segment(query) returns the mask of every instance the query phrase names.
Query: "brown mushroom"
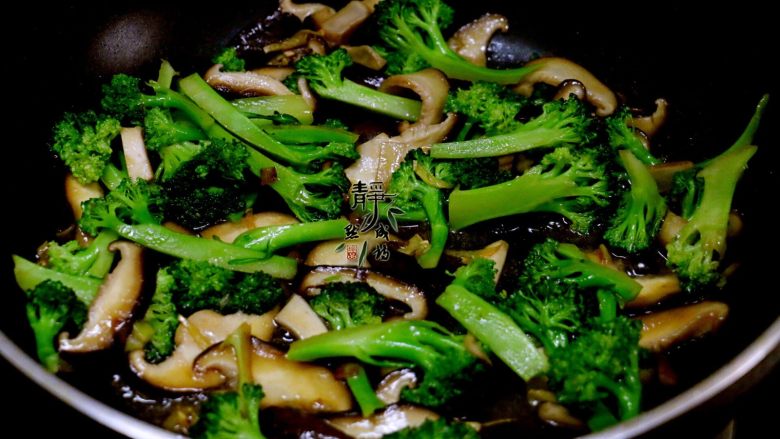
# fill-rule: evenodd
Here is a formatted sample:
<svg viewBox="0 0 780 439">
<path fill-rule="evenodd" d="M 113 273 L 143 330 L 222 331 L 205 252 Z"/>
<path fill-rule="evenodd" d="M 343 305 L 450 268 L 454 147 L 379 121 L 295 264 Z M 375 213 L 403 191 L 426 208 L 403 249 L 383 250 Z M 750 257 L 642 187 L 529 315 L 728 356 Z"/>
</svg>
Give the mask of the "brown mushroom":
<svg viewBox="0 0 780 439">
<path fill-rule="evenodd" d="M 260 408 L 275 407 L 291 408 L 309 412 L 342 412 L 352 409 L 351 394 L 344 383 L 336 379 L 327 368 L 310 364 L 291 361 L 285 358 L 285 354 L 272 346 L 254 337 L 252 341 L 251 373 L 253 382 L 262 386 L 264 394 Z M 233 350 L 217 344 L 200 355 L 194 362 L 194 370 L 201 372 L 216 371 L 222 376 L 235 380 L 237 375 L 236 358 Z"/>
<path fill-rule="evenodd" d="M 251 72 L 267 76 L 280 81 L 283 81 L 293 73 L 295 72 L 295 69 L 291 67 L 286 67 L 271 66 L 267 67 L 263 67 L 251 70 Z"/>
<path fill-rule="evenodd" d="M 399 166 L 409 151 L 419 148 L 428 148 L 432 144 L 443 140 L 458 120 L 454 114 L 448 114 L 446 120 L 434 125 L 412 125 L 398 136 L 391 137 L 383 133 L 362 144 L 356 148 L 361 157 L 344 171 L 353 185 L 359 181 L 366 182 L 389 182 L 390 176 Z"/>
<path fill-rule="evenodd" d="M 376 71 L 383 69 L 387 63 L 386 59 L 371 46 L 365 45 L 358 46 L 342 46 L 347 52 L 355 63 Z"/>
<path fill-rule="evenodd" d="M 553 426 L 560 427 L 565 427 L 575 429 L 579 429 L 583 428 L 585 424 L 579 419 L 571 415 L 571 414 L 566 407 L 555 402 L 543 402 L 539 405 L 538 412 L 539 418 L 544 422 Z"/>
<path fill-rule="evenodd" d="M 129 320 L 140 295 L 143 281 L 142 248 L 132 243 L 124 241 L 113 242 L 108 248 L 112 251 L 120 251 L 121 259 L 115 268 L 107 277 L 101 286 L 96 297 L 90 306 L 86 323 L 77 337 L 70 339 L 68 333 L 61 334 L 59 341 L 59 350 L 69 352 L 90 352 L 105 349 L 112 345 L 115 335 Z"/>
<path fill-rule="evenodd" d="M 614 93 L 585 68 L 567 59 L 556 57 L 544 57 L 532 61 L 526 64 L 527 67 L 537 66 L 536 70 L 527 75 L 515 88 L 516 92 L 525 96 L 530 96 L 536 83 L 542 82 L 554 86 L 558 86 L 567 80 L 576 80 L 585 86 L 587 100 L 596 107 L 596 115 L 603 117 L 612 114 L 617 106 L 617 99 Z"/>
<path fill-rule="evenodd" d="M 316 98 L 312 92 L 305 77 L 300 77 L 297 81 L 297 85 L 301 96 L 312 111 L 314 111 L 317 107 L 317 102 Z"/>
<path fill-rule="evenodd" d="M 82 204 L 83 202 L 93 198 L 100 198 L 104 196 L 104 193 L 100 185 L 96 182 L 85 184 L 78 181 L 72 174 L 68 173 L 65 179 L 65 186 L 66 198 L 73 214 L 76 220 L 80 219 L 82 214 Z"/>
<path fill-rule="evenodd" d="M 417 377 L 413 370 L 409 369 L 398 369 L 386 374 L 377 386 L 376 392 L 377 398 L 386 405 L 396 404 L 400 401 L 401 393 L 405 388 L 411 388 L 415 386 L 417 382 Z"/>
<path fill-rule="evenodd" d="M 435 420 L 439 418 L 437 414 L 427 409 L 409 405 L 393 405 L 366 418 L 359 416 L 346 416 L 329 419 L 327 423 L 350 437 L 365 439 L 377 439 L 394 432 L 411 427 L 418 427 L 427 420 Z"/>
<path fill-rule="evenodd" d="M 142 128 L 138 127 L 132 128 L 122 128 L 120 133 L 121 137 L 123 152 L 127 169 L 128 176 L 132 179 L 141 179 L 149 182 L 154 176 L 150 162 L 147 153 L 144 141 Z"/>
<path fill-rule="evenodd" d="M 509 28 L 508 19 L 501 15 L 493 13 L 488 13 L 466 24 L 456 31 L 448 41 L 448 46 L 459 55 L 470 62 L 475 65 L 485 67 L 487 62 L 486 49 L 493 35 L 498 31 L 506 32 Z"/>
<path fill-rule="evenodd" d="M 304 49 L 303 52 L 315 53 L 321 55 L 325 55 L 325 47 L 320 33 L 305 29 L 297 32 L 290 37 L 282 41 L 269 44 L 262 48 L 265 53 L 293 51 L 289 53 L 301 52 L 293 49 Z M 282 55 L 288 55 L 286 53 Z"/>
<path fill-rule="evenodd" d="M 505 240 L 500 240 L 490 244 L 482 249 L 474 250 L 447 250 L 444 252 L 448 255 L 460 258 L 463 264 L 469 264 L 474 258 L 481 257 L 494 261 L 494 271 L 495 269 L 494 282 L 497 283 L 503 269 L 508 253 L 509 245 Z"/>
<path fill-rule="evenodd" d="M 643 326 L 639 346 L 654 352 L 662 352 L 682 342 L 705 335 L 714 331 L 724 322 L 728 314 L 729 309 L 727 305 L 720 302 L 706 301 L 704 302 L 640 316 Z"/>
<path fill-rule="evenodd" d="M 570 79 L 563 82 L 556 93 L 553 98 L 555 100 L 566 100 L 570 97 L 573 96 L 582 101 L 586 98 L 587 92 L 586 88 L 581 82 L 577 80 Z"/>
<path fill-rule="evenodd" d="M 232 243 L 236 237 L 245 232 L 256 228 L 280 225 L 286 225 L 298 223 L 296 218 L 288 214 L 276 212 L 263 212 L 244 216 L 240 220 L 228 222 L 212 226 L 204 230 L 201 234 L 202 237 L 210 239 L 218 239 L 224 242 Z"/>
<path fill-rule="evenodd" d="M 368 5 L 361 1 L 351 1 L 328 19 L 322 23 L 320 30 L 327 41 L 334 45 L 339 45 L 347 41 L 352 34 L 370 17 L 373 11 Z"/>
<path fill-rule="evenodd" d="M 659 191 L 663 193 L 667 192 L 671 189 L 674 175 L 679 172 L 687 170 L 693 167 L 694 163 L 690 161 L 678 161 L 676 162 L 669 162 L 650 166 L 649 171 L 658 184 Z"/>
<path fill-rule="evenodd" d="M 410 312 L 404 314 L 404 318 L 410 320 L 424 319 L 427 315 L 427 303 L 423 292 L 416 287 L 385 275 L 374 272 L 359 272 L 352 268 L 329 267 L 318 267 L 305 276 L 299 288 L 301 292 L 311 296 L 319 294 L 321 285 L 336 282 L 364 282 L 373 288 L 381 295 L 389 299 L 404 303 L 410 308 Z"/>
<path fill-rule="evenodd" d="M 303 298 L 297 294 L 293 294 L 287 303 L 275 318 L 275 322 L 289 330 L 297 339 L 304 339 L 328 332 L 327 328 L 320 318 Z"/>
<path fill-rule="evenodd" d="M 681 230 L 687 223 L 686 219 L 670 211 L 668 211 L 665 217 L 658 235 L 658 238 L 661 244 L 665 246 L 674 241 L 674 240 Z"/>
<path fill-rule="evenodd" d="M 317 22 L 316 18 L 319 18 L 320 23 L 335 14 L 335 10 L 329 6 L 319 3 L 305 3 L 299 4 L 295 3 L 291 0 L 280 0 L 279 7 L 281 11 L 295 16 L 302 22 L 307 18 L 311 16 Z"/>
<path fill-rule="evenodd" d="M 273 319 L 279 309 L 275 309 L 261 316 L 239 313 L 223 316 L 213 311 L 207 310 L 198 311 L 186 319 L 180 318 L 181 323 L 176 331 L 175 338 L 176 347 L 172 355 L 159 364 L 151 364 L 145 361 L 143 349 L 130 352 L 129 359 L 131 369 L 142 379 L 153 386 L 171 391 L 182 392 L 202 390 L 223 385 L 226 379 L 224 375 L 215 370 L 194 371 L 193 364 L 196 358 L 208 347 L 223 340 L 243 324 L 249 324 L 252 336 L 264 340 L 271 340 L 275 327 Z"/>
<path fill-rule="evenodd" d="M 655 101 L 656 107 L 654 113 L 648 116 L 631 118 L 627 121 L 627 125 L 640 130 L 648 137 L 653 137 L 663 125 L 666 119 L 667 115 L 668 102 L 664 98 L 660 98 Z"/>
<path fill-rule="evenodd" d="M 346 251 L 339 251 L 339 248 L 346 243 L 342 240 L 332 240 L 319 243 L 307 254 L 304 264 L 310 267 L 325 266 L 356 267 L 359 262 L 357 259 L 349 259 Z M 358 239 L 349 241 L 347 245 L 356 245 L 360 249 L 365 244 L 368 255 L 380 244 L 388 241 L 395 242 L 401 242 L 394 234 L 389 234 L 388 240 L 376 237 L 375 233 L 362 234 Z M 363 268 L 370 268 L 371 265 L 367 259 L 362 265 Z"/>
<path fill-rule="evenodd" d="M 682 292 L 679 279 L 675 274 L 664 274 L 662 275 L 651 275 L 634 277 L 633 279 L 642 285 L 642 289 L 634 299 L 625 305 L 630 308 L 640 308 L 652 306 L 657 304 L 669 297 Z"/>
<path fill-rule="evenodd" d="M 208 84 L 217 89 L 245 96 L 286 95 L 294 95 L 282 82 L 267 75 L 260 74 L 252 71 L 242 72 L 225 72 L 221 71 L 221 63 L 211 67 L 204 76 L 204 78 Z"/>
<path fill-rule="evenodd" d="M 394 75 L 389 77 L 383 81 L 379 88 L 380 91 L 388 93 L 398 93 L 403 90 L 408 89 L 420 96 L 421 104 L 421 109 L 420 118 L 416 121 L 414 125 L 422 124 L 429 125 L 439 123 L 442 119 L 442 114 L 449 91 L 449 83 L 446 77 L 438 70 L 429 68 L 410 74 Z"/>
</svg>

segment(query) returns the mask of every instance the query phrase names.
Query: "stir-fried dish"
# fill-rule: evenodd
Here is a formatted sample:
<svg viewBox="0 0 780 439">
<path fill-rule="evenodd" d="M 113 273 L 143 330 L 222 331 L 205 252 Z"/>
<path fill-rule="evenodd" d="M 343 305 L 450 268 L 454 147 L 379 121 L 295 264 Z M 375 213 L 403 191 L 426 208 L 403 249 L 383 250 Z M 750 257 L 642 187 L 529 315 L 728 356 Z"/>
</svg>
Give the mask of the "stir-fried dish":
<svg viewBox="0 0 780 439">
<path fill-rule="evenodd" d="M 485 48 L 495 32 L 508 30 L 507 18 L 489 13 L 450 32 L 454 11 L 441 0 L 352 1 L 341 9 L 281 0 L 279 13 L 296 17 L 300 28 L 262 46 L 262 55 L 237 45 L 218 53 L 202 73 L 181 72 L 165 60 L 152 81 L 120 73 L 108 79 L 92 109 L 65 114 L 53 129 L 52 149 L 67 169 L 65 188 L 74 226 L 55 235 L 32 255 L 14 256 L 16 281 L 27 296 L 27 314 L 42 366 L 67 378 L 87 362 L 117 358 L 118 392 L 129 395 L 125 409 L 172 431 L 200 438 L 243 437 L 467 438 L 528 435 L 569 436 L 605 429 L 658 404 L 646 396 L 648 387 L 673 385 L 675 375 L 663 353 L 715 331 L 727 317 L 729 305 L 712 299 L 737 266 L 726 245 L 739 234 L 743 221 L 731 206 L 738 182 L 757 149 L 752 142 L 769 97 L 761 98 L 741 137 L 713 148 L 706 159 L 694 162 L 653 149 L 653 136 L 664 127 L 668 102 L 659 98 L 654 109 L 635 109 L 585 68 L 568 59 L 545 55 L 510 70 L 489 67 Z"/>
</svg>

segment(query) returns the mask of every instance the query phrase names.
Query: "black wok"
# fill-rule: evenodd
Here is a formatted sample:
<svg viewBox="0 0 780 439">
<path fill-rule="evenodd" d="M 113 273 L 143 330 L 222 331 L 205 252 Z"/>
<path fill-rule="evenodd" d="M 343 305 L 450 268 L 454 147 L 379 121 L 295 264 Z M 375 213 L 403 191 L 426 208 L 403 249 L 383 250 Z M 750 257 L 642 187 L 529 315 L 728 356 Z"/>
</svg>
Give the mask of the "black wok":
<svg viewBox="0 0 780 439">
<path fill-rule="evenodd" d="M 61 193 L 63 171 L 47 150 L 51 125 L 63 111 L 83 108 L 96 102 L 99 83 L 112 73 L 127 72 L 151 78 L 162 56 L 183 72 L 202 69 L 216 49 L 230 43 L 239 30 L 265 16 L 276 6 L 273 0 L 249 4 L 210 4 L 199 6 L 106 4 L 101 6 L 73 5 L 20 5 L 24 11 L 6 19 L 11 33 L 5 38 L 10 57 L 6 64 L 5 121 L 3 191 L 2 286 L 5 292 L 0 312 L 0 352 L 38 384 L 95 420 L 132 437 L 166 437 L 164 432 L 117 411 L 116 389 L 111 389 L 111 371 L 94 365 L 89 371 L 90 380 L 75 380 L 82 393 L 60 379 L 48 375 L 27 356 L 32 353 L 32 338 L 24 318 L 23 296 L 13 282 L 10 253 L 31 256 L 36 244 L 51 238 L 53 231 L 68 224 L 68 212 Z M 671 157 L 700 158 L 726 147 L 737 137 L 761 94 L 775 92 L 776 76 L 770 66 L 775 33 L 768 13 L 741 3 L 726 11 L 644 4 L 634 10 L 589 4 L 570 6 L 491 1 L 456 6 L 461 21 L 481 11 L 499 11 L 510 17 L 512 35 L 496 37 L 489 48 L 494 63 L 512 63 L 537 53 L 549 52 L 570 58 L 588 68 L 632 104 L 651 109 L 653 99 L 663 96 L 673 104 L 669 123 L 656 142 Z M 780 327 L 774 251 L 780 246 L 773 210 L 777 200 L 777 103 L 772 101 L 756 141 L 760 148 L 739 188 L 737 205 L 748 223 L 740 245 L 734 248 L 744 263 L 722 296 L 731 306 L 731 318 L 716 336 L 677 354 L 680 362 L 689 364 L 682 376 L 684 391 L 671 400 L 622 425 L 601 433 L 606 437 L 623 437 L 644 434 L 660 436 L 696 425 L 697 437 L 722 428 L 738 397 L 761 380 L 780 359 Z M 24 402 L 26 395 L 14 396 Z"/>
</svg>

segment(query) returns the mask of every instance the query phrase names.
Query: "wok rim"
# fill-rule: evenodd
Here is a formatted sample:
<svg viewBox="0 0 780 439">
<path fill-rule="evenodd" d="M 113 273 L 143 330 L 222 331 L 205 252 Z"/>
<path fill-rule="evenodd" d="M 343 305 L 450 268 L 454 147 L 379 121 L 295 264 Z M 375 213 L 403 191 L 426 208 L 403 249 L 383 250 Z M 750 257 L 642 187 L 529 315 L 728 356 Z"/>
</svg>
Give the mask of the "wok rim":
<svg viewBox="0 0 780 439">
<path fill-rule="evenodd" d="M 656 407 L 641 414 L 635 418 L 612 427 L 606 430 L 584 436 L 589 439 L 604 439 L 634 437 L 647 433 L 701 406 L 716 397 L 747 376 L 749 372 L 767 360 L 767 370 L 771 370 L 780 358 L 780 349 L 780 316 L 765 331 L 733 359 L 706 378 L 680 394 Z M 0 354 L 23 374 L 57 398 L 97 422 L 119 433 L 133 438 L 146 439 L 170 439 L 183 437 L 120 411 L 88 395 L 57 376 L 46 371 L 42 366 L 29 356 L 0 330 Z M 748 383 L 747 390 L 758 381 Z"/>
</svg>

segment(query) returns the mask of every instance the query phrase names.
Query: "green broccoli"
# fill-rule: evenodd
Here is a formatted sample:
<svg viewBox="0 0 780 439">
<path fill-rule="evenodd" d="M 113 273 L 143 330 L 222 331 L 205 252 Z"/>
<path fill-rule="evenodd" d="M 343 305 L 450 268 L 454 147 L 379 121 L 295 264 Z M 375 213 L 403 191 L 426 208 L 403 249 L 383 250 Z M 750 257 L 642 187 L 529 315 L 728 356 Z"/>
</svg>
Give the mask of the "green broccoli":
<svg viewBox="0 0 780 439">
<path fill-rule="evenodd" d="M 60 245 L 53 241 L 45 244 L 45 265 L 56 271 L 73 275 L 86 275 L 100 279 L 104 278 L 109 271 L 114 261 L 114 253 L 108 249 L 109 245 L 117 239 L 117 235 L 109 231 L 105 231 L 98 234 L 90 243 L 83 247 L 78 240 L 72 240 Z"/>
<path fill-rule="evenodd" d="M 251 194 L 247 180 L 248 168 L 248 153 L 243 144 L 216 139 L 199 148 L 196 154 L 188 160 L 180 164 L 175 172 L 161 183 L 161 205 L 165 217 L 193 230 L 199 230 L 224 220 L 233 214 L 243 212 L 249 207 L 248 201 Z"/>
<path fill-rule="evenodd" d="M 386 0 L 377 5 L 375 13 L 380 37 L 388 47 L 398 52 L 405 58 L 422 59 L 429 65 L 443 72 L 450 78 L 471 81 L 484 81 L 502 84 L 516 84 L 536 67 L 527 67 L 505 70 L 492 69 L 475 65 L 461 57 L 450 48 L 441 31 L 452 23 L 453 10 L 441 0 Z M 420 60 L 413 63 L 421 67 Z"/>
<path fill-rule="evenodd" d="M 154 187 L 140 180 L 133 182 L 125 180 L 115 189 L 108 193 L 105 197 L 88 200 L 83 205 L 83 215 L 78 224 L 85 232 L 95 235 L 102 230 L 110 230 L 129 240 L 156 251 L 173 256 L 207 262 L 227 269 L 248 272 L 262 271 L 277 277 L 289 279 L 295 276 L 297 265 L 295 260 L 277 256 L 271 256 L 223 242 L 175 232 L 159 224 L 160 219 L 154 208 L 159 202 L 157 192 Z"/>
<path fill-rule="evenodd" d="M 99 116 L 90 111 L 79 114 L 66 113 L 61 121 L 55 125 L 52 149 L 63 161 L 77 180 L 84 184 L 92 183 L 100 179 L 107 164 L 110 160 L 112 154 L 111 141 L 120 134 L 121 127 L 119 121 L 111 117 Z"/>
<path fill-rule="evenodd" d="M 446 189 L 457 187 L 461 189 L 473 189 L 502 183 L 512 178 L 511 172 L 500 170 L 498 160 L 494 157 L 486 157 L 482 158 L 443 160 L 434 160 L 427 166 L 416 166 L 414 170 L 419 178 L 431 186 Z"/>
<path fill-rule="evenodd" d="M 172 354 L 175 348 L 174 336 L 179 324 L 178 318 L 179 314 L 173 301 L 173 291 L 176 285 L 176 280 L 170 273 L 169 268 L 160 268 L 156 276 L 156 286 L 149 305 L 142 319 L 134 323 L 132 333 L 128 341 L 127 347 L 131 350 L 143 347 L 146 360 L 152 363 L 159 363 Z M 131 347 L 131 339 L 136 346 Z"/>
<path fill-rule="evenodd" d="M 477 431 L 466 423 L 458 422 L 448 422 L 445 418 L 440 418 L 436 420 L 427 420 L 417 427 L 408 427 L 402 430 L 383 436 L 383 439 L 479 439 L 480 437 Z"/>
<path fill-rule="evenodd" d="M 484 367 L 463 345 L 463 336 L 454 335 L 436 323 L 428 321 L 394 321 L 379 324 L 365 325 L 337 331 L 332 331 L 292 343 L 286 357 L 294 361 L 309 361 L 326 358 L 343 357 L 353 357 L 369 365 L 392 367 L 418 367 L 422 372 L 422 378 L 414 389 L 405 389 L 402 393 L 402 400 L 431 407 L 439 407 L 462 395 L 475 376 L 483 371 Z"/>
<path fill-rule="evenodd" d="M 461 140 L 474 137 L 474 128 L 478 128 L 477 133 L 489 136 L 511 132 L 521 124 L 515 118 L 525 103 L 525 98 L 498 84 L 480 81 L 471 84 L 469 88 L 463 88 L 450 93 L 445 106 L 445 111 L 464 115 L 467 119 L 456 140 Z"/>
<path fill-rule="evenodd" d="M 183 165 L 197 155 L 204 148 L 202 143 L 183 142 L 170 145 L 162 148 L 158 151 L 160 158 L 160 163 L 155 171 L 155 178 L 162 183 L 169 181 Z"/>
<path fill-rule="evenodd" d="M 495 272 L 493 261 L 481 258 L 477 258 L 470 263 L 456 270 L 454 280 L 436 300 L 437 305 L 442 307 L 456 320 L 484 344 L 512 370 L 524 380 L 528 380 L 547 370 L 547 356 L 537 348 L 529 336 L 524 333 L 510 317 L 487 300 L 499 301 L 505 294 L 496 291 L 493 281 Z"/>
<path fill-rule="evenodd" d="M 531 286 L 523 286 L 504 300 L 497 303 L 499 307 L 512 317 L 522 330 L 532 335 L 538 340 L 548 353 L 567 345 L 574 334 L 580 330 L 581 322 L 585 315 L 583 296 L 578 289 L 567 284 L 562 285 L 551 282 L 544 282 Z"/>
<path fill-rule="evenodd" d="M 607 136 L 609 145 L 616 150 L 627 149 L 643 163 L 647 165 L 655 165 L 662 162 L 652 155 L 640 140 L 636 129 L 628 125 L 628 121 L 632 116 L 630 111 L 627 107 L 623 107 L 605 120 Z"/>
<path fill-rule="evenodd" d="M 444 250 L 449 232 L 447 220 L 444 214 L 444 197 L 441 190 L 428 184 L 419 178 L 414 169 L 418 168 L 425 169 L 429 175 L 434 173 L 432 166 L 434 165 L 433 160 L 427 155 L 418 149 L 410 152 L 400 166 L 392 175 L 387 191 L 396 195 L 393 204 L 405 212 L 418 211 L 424 211 L 431 232 L 430 245 L 425 252 L 417 256 L 417 261 L 422 268 L 435 268 Z"/>
<path fill-rule="evenodd" d="M 574 341 L 564 348 L 553 350 L 550 355 L 550 368 L 549 373 L 550 385 L 561 403 L 578 405 L 594 414 L 588 425 L 594 430 L 602 429 L 621 420 L 626 420 L 637 415 L 640 411 L 641 393 L 642 388 L 639 376 L 639 358 L 640 350 L 638 344 L 642 323 L 624 316 L 620 316 L 608 323 L 597 319 L 591 320 Z M 614 405 L 616 409 L 608 409 Z"/>
<path fill-rule="evenodd" d="M 414 73 L 424 69 L 430 66 L 423 58 L 416 54 L 400 52 L 389 49 L 381 45 L 376 45 L 372 47 L 386 60 L 385 72 L 389 75 L 393 75 Z"/>
<path fill-rule="evenodd" d="M 285 293 L 278 281 L 266 273 L 241 273 L 211 265 L 205 262 L 182 259 L 169 266 L 167 270 L 172 279 L 170 288 L 173 302 L 179 312 L 186 316 L 203 309 L 211 309 L 223 314 L 229 314 L 237 312 L 260 315 L 270 310 L 284 298 Z"/>
<path fill-rule="evenodd" d="M 596 217 L 597 209 L 606 205 L 611 194 L 606 168 L 599 151 L 594 149 L 585 149 L 575 150 L 565 147 L 560 147 L 544 156 L 540 163 L 521 176 L 503 183 L 477 189 L 453 191 L 449 199 L 449 216 L 452 227 L 457 230 L 487 220 L 513 215 L 535 212 L 546 212 L 560 214 L 570 222 L 573 229 L 581 232 L 587 231 Z"/>
<path fill-rule="evenodd" d="M 544 104 L 542 114 L 523 124 L 519 123 L 513 124 L 511 131 L 503 132 L 498 134 L 467 140 L 436 144 L 432 145 L 430 153 L 432 157 L 448 159 L 457 158 L 492 157 L 516 153 L 542 147 L 553 147 L 566 144 L 572 144 L 577 145 L 587 143 L 593 138 L 593 132 L 590 127 L 591 121 L 582 103 L 577 98 L 570 98 L 566 100 L 552 101 Z"/>
<path fill-rule="evenodd" d="M 45 368 L 52 372 L 57 372 L 60 368 L 60 357 L 54 345 L 58 335 L 62 330 L 69 326 L 80 328 L 86 319 L 86 307 L 78 299 L 72 290 L 59 282 L 51 280 L 46 280 L 26 292 L 28 299 L 26 310 L 29 323 L 34 332 L 38 358 Z"/>
<path fill-rule="evenodd" d="M 308 80 L 311 87 L 319 96 L 353 105 L 398 119 L 410 121 L 415 121 L 419 118 L 421 106 L 419 101 L 384 93 L 356 83 L 342 77 L 343 70 L 352 64 L 352 60 L 344 49 L 338 49 L 327 55 L 310 55 L 303 58 L 296 64 L 296 71 Z"/>
<path fill-rule="evenodd" d="M 367 417 L 373 414 L 375 411 L 385 407 L 385 403 L 380 400 L 373 388 L 365 370 L 362 366 L 356 363 L 350 363 L 341 366 L 339 374 L 343 376 L 361 410 L 362 417 Z"/>
<path fill-rule="evenodd" d="M 331 330 L 340 330 L 368 324 L 376 324 L 381 323 L 385 312 L 384 307 L 385 299 L 366 283 L 356 282 L 340 283 L 330 283 L 323 287 L 320 294 L 313 297 L 310 301 L 311 308 L 327 322 Z"/>
<path fill-rule="evenodd" d="M 174 121 L 172 116 L 170 110 L 161 108 L 152 108 L 145 113 L 144 122 L 144 138 L 146 147 L 150 150 L 159 151 L 165 147 L 186 142 L 196 141 L 205 139 L 205 134 L 198 128 L 185 121 Z"/>
<path fill-rule="evenodd" d="M 237 49 L 233 47 L 229 47 L 224 49 L 212 59 L 213 63 L 222 65 L 222 70 L 228 72 L 236 72 L 245 70 L 245 61 L 238 56 Z"/>
<path fill-rule="evenodd" d="M 630 150 L 621 150 L 619 154 L 623 165 L 627 171 L 630 187 L 624 194 L 617 212 L 611 221 L 609 229 L 605 232 L 604 237 L 609 244 L 632 253 L 648 248 L 659 231 L 667 210 L 666 202 L 659 192 L 657 183 L 645 165 Z"/>
</svg>

